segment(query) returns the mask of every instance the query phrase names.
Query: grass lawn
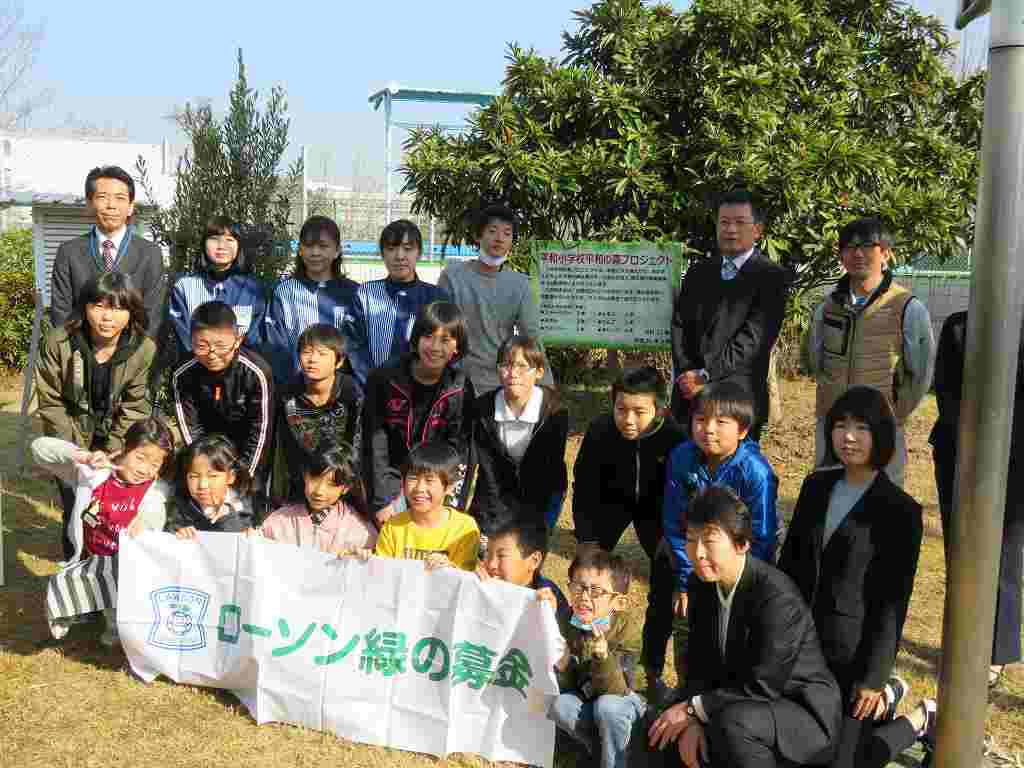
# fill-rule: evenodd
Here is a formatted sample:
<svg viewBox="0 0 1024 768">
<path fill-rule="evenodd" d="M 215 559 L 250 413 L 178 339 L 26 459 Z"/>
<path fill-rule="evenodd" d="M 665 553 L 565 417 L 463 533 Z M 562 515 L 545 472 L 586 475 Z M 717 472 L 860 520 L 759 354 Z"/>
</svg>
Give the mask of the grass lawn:
<svg viewBox="0 0 1024 768">
<path fill-rule="evenodd" d="M 5 530 L 6 587 L 0 588 L 0 767 L 30 768 L 58 766 L 151 766 L 191 768 L 210 765 L 278 766 L 427 766 L 443 762 L 430 757 L 350 743 L 326 734 L 284 725 L 257 726 L 232 697 L 214 690 L 177 685 L 161 680 L 146 688 L 127 675 L 123 654 L 105 650 L 98 642 L 99 625 L 76 628 L 61 645 L 50 644 L 43 613 L 44 578 L 54 572 L 60 556 L 59 515 L 53 483 L 32 472 L 19 476 L 14 470 L 19 392 L 11 388 L 0 393 L 0 471 L 4 472 L 3 523 Z M 931 396 L 909 422 L 907 490 L 926 507 L 926 531 L 914 595 L 896 667 L 912 687 L 907 704 L 935 694 L 935 677 L 939 660 L 944 584 L 942 543 L 927 435 L 936 413 Z M 814 445 L 813 384 L 807 381 L 783 382 L 785 420 L 767 432 L 762 447 L 780 477 L 780 514 L 789 517 L 803 478 L 812 466 Z M 1024 752 L 1024 672 L 1016 666 L 1007 671 L 1005 690 L 994 696 L 989 707 L 988 732 L 1005 754 Z M 545 573 L 564 586 L 574 548 L 568 502 L 558 525 Z M 566 457 L 571 468 L 586 416 L 605 407 L 606 395 L 596 391 L 567 392 L 575 423 Z M 642 622 L 648 566 L 642 551 L 630 529 L 618 547 L 640 574 L 630 592 L 631 608 Z M 479 767 L 488 763 L 471 756 L 452 756 L 446 764 Z M 572 751 L 555 759 L 558 766 L 585 765 Z"/>
</svg>

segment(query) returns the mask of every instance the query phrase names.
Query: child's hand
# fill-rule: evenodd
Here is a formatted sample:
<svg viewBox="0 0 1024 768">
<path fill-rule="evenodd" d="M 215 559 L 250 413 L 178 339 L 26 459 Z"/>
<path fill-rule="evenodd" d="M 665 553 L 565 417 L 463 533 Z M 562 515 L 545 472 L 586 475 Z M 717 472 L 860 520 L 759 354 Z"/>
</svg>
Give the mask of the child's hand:
<svg viewBox="0 0 1024 768">
<path fill-rule="evenodd" d="M 562 644 L 563 650 L 562 655 L 555 665 L 555 669 L 559 672 L 565 672 L 569 665 L 571 659 L 571 655 L 569 647 L 563 640 Z"/>
<path fill-rule="evenodd" d="M 609 652 L 607 639 L 604 630 L 595 626 L 593 629 L 592 653 L 595 659 L 603 660 L 607 658 Z"/>
<path fill-rule="evenodd" d="M 686 618 L 688 607 L 688 593 L 674 592 L 673 599 L 674 613 L 677 618 Z"/>
<path fill-rule="evenodd" d="M 440 553 L 431 553 L 426 559 L 425 563 L 427 571 L 439 570 L 444 568 L 453 567 L 455 566 L 450 560 L 446 554 Z"/>
<path fill-rule="evenodd" d="M 126 530 L 127 535 L 131 538 L 136 538 L 146 531 L 145 527 L 141 519 L 137 516 L 129 525 Z"/>
<path fill-rule="evenodd" d="M 335 550 L 334 553 L 339 559 L 344 558 L 355 558 L 363 562 L 368 561 L 373 554 L 373 550 L 368 548 L 356 547 L 343 547 Z"/>
<path fill-rule="evenodd" d="M 384 523 L 389 519 L 396 516 L 398 514 L 394 509 L 393 504 L 389 503 L 389 504 L 377 511 L 374 516 L 379 527 L 383 527 Z"/>
<path fill-rule="evenodd" d="M 187 526 L 179 529 L 175 533 L 175 537 L 180 540 L 196 540 L 198 532 L 196 528 L 191 526 Z"/>
<path fill-rule="evenodd" d="M 551 610 L 557 614 L 558 607 L 556 598 L 553 591 L 550 587 L 544 587 L 537 590 L 536 595 L 537 600 L 550 606 Z"/>
<path fill-rule="evenodd" d="M 256 527 L 249 527 L 243 531 L 243 535 L 247 538 L 258 538 L 262 536 L 262 532 L 260 528 Z"/>
<path fill-rule="evenodd" d="M 81 450 L 74 453 L 72 457 L 76 463 L 88 466 L 95 470 L 110 468 L 114 466 L 109 456 L 104 451 L 93 451 Z"/>
<path fill-rule="evenodd" d="M 490 573 L 487 569 L 483 562 L 478 562 L 475 571 L 476 574 L 481 581 L 486 582 L 493 578 Z"/>
</svg>

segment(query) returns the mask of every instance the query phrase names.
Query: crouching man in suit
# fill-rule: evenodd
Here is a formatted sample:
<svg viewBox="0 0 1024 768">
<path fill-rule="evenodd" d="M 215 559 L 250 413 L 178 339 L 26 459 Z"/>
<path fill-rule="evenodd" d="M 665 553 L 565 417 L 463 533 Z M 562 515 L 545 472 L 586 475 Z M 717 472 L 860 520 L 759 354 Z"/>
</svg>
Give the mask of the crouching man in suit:
<svg viewBox="0 0 1024 768">
<path fill-rule="evenodd" d="M 752 534 L 750 516 L 743 502 L 727 487 L 711 486 L 696 496 L 690 504 L 687 525 L 687 549 L 695 570 L 689 587 L 687 677 L 680 690 L 680 702 L 666 710 L 649 729 L 649 743 L 655 749 L 668 749 L 665 765 L 692 768 L 772 768 L 785 765 L 823 765 L 831 761 L 841 722 L 840 690 L 822 655 L 812 618 L 795 584 L 776 567 L 748 556 Z"/>
</svg>

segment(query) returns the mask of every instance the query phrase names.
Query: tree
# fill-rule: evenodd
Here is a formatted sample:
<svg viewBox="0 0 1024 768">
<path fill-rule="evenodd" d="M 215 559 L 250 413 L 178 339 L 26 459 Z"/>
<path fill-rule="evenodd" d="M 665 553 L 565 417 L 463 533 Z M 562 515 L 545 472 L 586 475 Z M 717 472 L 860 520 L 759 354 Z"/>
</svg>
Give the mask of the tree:
<svg viewBox="0 0 1024 768">
<path fill-rule="evenodd" d="M 34 111 L 52 102 L 52 92 L 47 90 L 26 94 L 26 79 L 34 63 L 45 34 L 45 25 L 43 21 L 32 24 L 26 22 L 22 2 L 9 2 L 0 3 L 0 129 L 7 130 L 25 127 L 29 117 Z"/>
<path fill-rule="evenodd" d="M 715 247 L 713 200 L 734 185 L 749 186 L 765 203 L 769 226 L 763 244 L 770 255 L 794 267 L 802 291 L 836 277 L 836 245 L 838 228 L 857 215 L 880 214 L 898 231 L 901 258 L 927 254 L 944 259 L 960 253 L 971 238 L 984 84 L 980 74 L 959 82 L 944 64 L 952 47 L 940 22 L 894 0 L 696 0 L 686 12 L 633 0 L 603 0 L 576 14 L 579 29 L 562 34 L 567 57 L 561 64 L 511 44 L 502 96 L 472 116 L 468 132 L 453 136 L 434 128 L 414 130 L 406 144 L 406 191 L 415 192 L 414 212 L 442 219 L 453 240 L 471 239 L 468 212 L 491 200 L 503 200 L 522 214 L 522 236 L 549 239 L 672 239 L 701 254 Z"/>
<path fill-rule="evenodd" d="M 179 162 L 172 206 L 158 211 L 152 222 L 153 237 L 172 248 L 172 275 L 184 271 L 203 255 L 205 223 L 214 215 L 225 215 L 242 226 L 244 250 L 254 265 L 256 274 L 270 280 L 277 280 L 291 257 L 289 244 L 294 224 L 290 221 L 292 203 L 301 188 L 302 169 L 301 158 L 283 173 L 281 164 L 288 145 L 289 121 L 284 89 L 273 87 L 262 113 L 257 92 L 249 87 L 241 49 L 238 50 L 238 77 L 229 97 L 229 109 L 223 120 L 215 115 L 210 104 L 186 105 L 176 113 L 176 122 L 188 137 L 191 145 Z M 148 198 L 154 197 L 144 160 L 140 156 L 137 167 Z"/>
</svg>

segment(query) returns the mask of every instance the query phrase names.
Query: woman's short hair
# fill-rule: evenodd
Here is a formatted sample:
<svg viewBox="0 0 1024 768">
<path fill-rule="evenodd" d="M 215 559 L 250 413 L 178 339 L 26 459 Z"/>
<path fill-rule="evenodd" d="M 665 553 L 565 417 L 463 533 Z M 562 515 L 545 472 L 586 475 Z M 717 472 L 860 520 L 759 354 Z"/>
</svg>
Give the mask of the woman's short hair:
<svg viewBox="0 0 1024 768">
<path fill-rule="evenodd" d="M 500 366 L 504 363 L 513 359 L 516 351 L 520 352 L 527 363 L 534 368 L 538 369 L 547 367 L 546 356 L 538 338 L 529 336 L 515 335 L 504 340 L 498 350 L 496 363 Z"/>
<path fill-rule="evenodd" d="M 70 336 L 86 326 L 86 307 L 90 304 L 107 305 L 115 309 L 128 310 L 130 317 L 128 328 L 133 336 L 143 336 L 146 331 L 146 311 L 142 296 L 129 275 L 117 271 L 101 273 L 88 281 L 79 295 L 73 314 L 65 326 Z"/>
<path fill-rule="evenodd" d="M 213 216 L 207 222 L 205 228 L 199 256 L 196 262 L 196 271 L 213 271 L 213 267 L 209 261 L 206 251 L 206 241 L 211 238 L 226 235 L 232 236 L 238 242 L 238 248 L 235 260 L 229 268 L 235 272 L 246 274 L 252 272 L 252 266 L 248 261 L 242 242 L 242 233 L 239 225 L 226 216 Z"/>
<path fill-rule="evenodd" d="M 826 415 L 825 424 L 826 462 L 834 464 L 841 463 L 833 447 L 832 432 L 837 422 L 844 418 L 852 418 L 867 424 L 871 433 L 872 441 L 870 460 L 873 467 L 880 470 L 889 464 L 895 451 L 896 433 L 897 426 L 893 410 L 886 396 L 877 389 L 867 386 L 853 386 L 836 400 Z"/>
<path fill-rule="evenodd" d="M 752 543 L 753 537 L 752 523 L 748 508 L 736 492 L 727 486 L 711 485 L 698 492 L 690 502 L 687 512 L 687 524 L 698 526 L 715 525 L 728 535 L 734 544 L 741 546 Z"/>
<path fill-rule="evenodd" d="M 340 231 L 337 223 L 328 217 L 320 215 L 315 215 L 308 218 L 301 227 L 299 236 L 300 250 L 296 255 L 294 275 L 300 278 L 306 278 L 305 266 L 301 256 L 301 245 L 308 245 L 316 242 L 324 235 L 338 246 L 338 254 L 332 262 L 331 268 L 332 278 L 338 279 L 344 276 L 343 263 L 341 249 Z"/>
<path fill-rule="evenodd" d="M 468 352 L 468 335 L 464 315 L 457 305 L 448 301 L 435 301 L 422 307 L 416 317 L 410 336 L 409 344 L 414 353 L 418 350 L 420 339 L 426 336 L 431 336 L 440 329 L 447 331 L 456 341 L 457 349 L 454 359 L 463 358 Z"/>
<path fill-rule="evenodd" d="M 401 245 L 407 237 L 421 254 L 423 247 L 422 233 L 415 223 L 407 219 L 400 219 L 390 223 L 383 229 L 379 239 L 379 250 L 382 255 L 385 247 L 396 247 Z"/>
</svg>

